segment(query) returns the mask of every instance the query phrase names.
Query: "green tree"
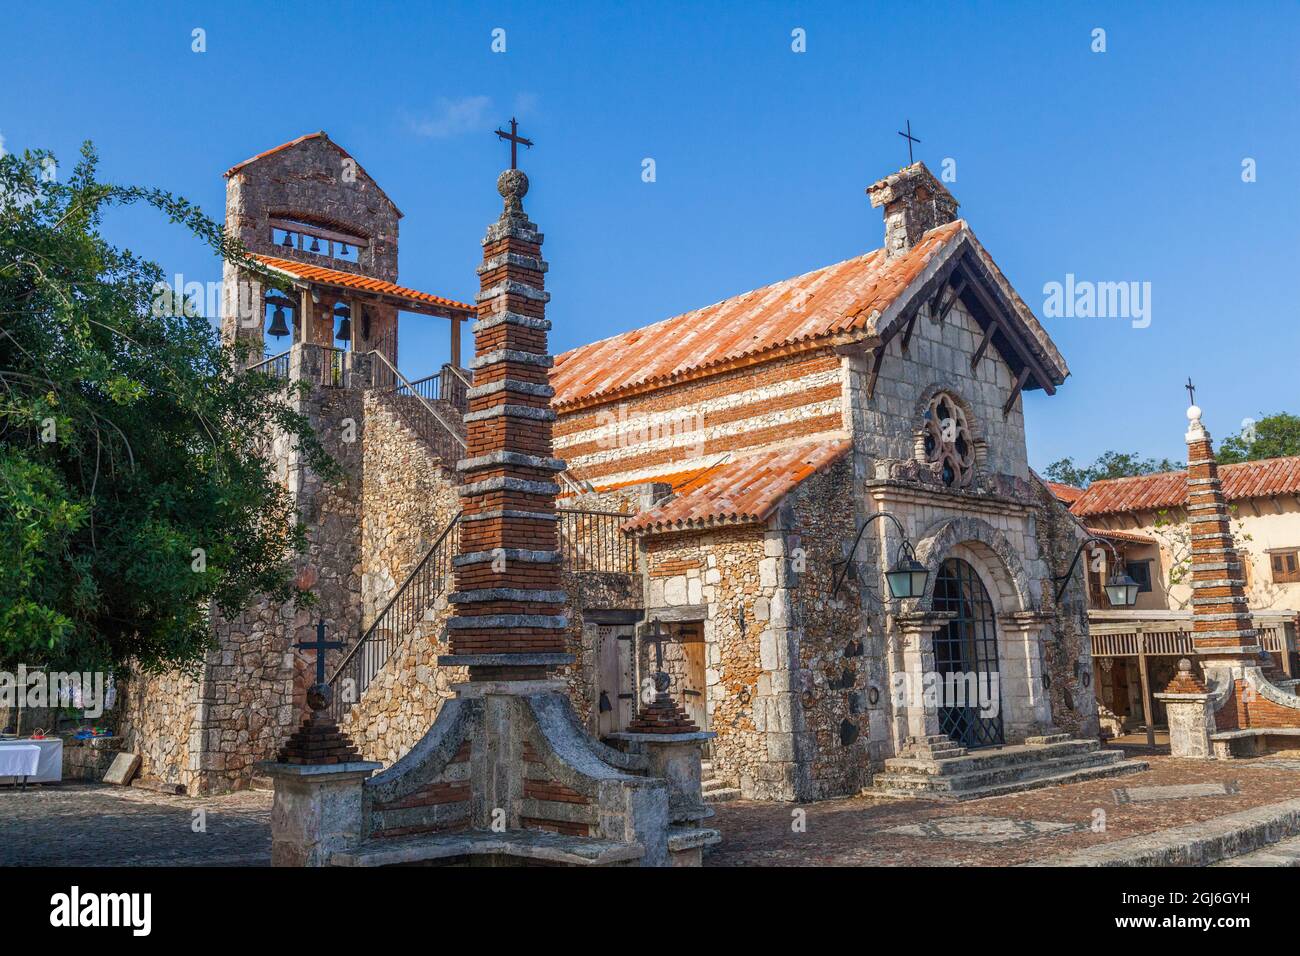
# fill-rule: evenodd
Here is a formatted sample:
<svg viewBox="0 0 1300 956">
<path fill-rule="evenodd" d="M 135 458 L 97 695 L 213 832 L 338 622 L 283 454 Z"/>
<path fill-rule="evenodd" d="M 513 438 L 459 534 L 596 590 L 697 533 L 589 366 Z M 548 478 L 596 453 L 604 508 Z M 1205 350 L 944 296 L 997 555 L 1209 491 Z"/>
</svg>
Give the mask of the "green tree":
<svg viewBox="0 0 1300 956">
<path fill-rule="evenodd" d="M 1224 439 L 1217 454 L 1217 461 L 1223 464 L 1300 455 L 1300 417 L 1284 412 L 1269 415 L 1262 415 L 1258 421 L 1244 424 L 1241 432 Z"/>
<path fill-rule="evenodd" d="M 159 307 L 162 269 L 110 244 L 99 234 L 102 212 L 112 206 L 146 202 L 229 260 L 249 262 L 217 225 L 184 200 L 158 190 L 98 183 L 95 153 L 88 143 L 66 184 L 47 175 L 54 157 L 42 152 L 0 157 L 0 664 L 43 664 L 54 668 L 109 669 L 131 661 L 147 671 L 196 664 L 212 644 L 209 609 L 235 613 L 259 592 L 281 601 L 309 601 L 290 581 L 292 556 L 306 543 L 290 497 L 266 466 L 265 454 L 277 430 L 298 444 L 310 465 L 332 479 L 338 470 L 271 376 L 244 371 L 244 361 L 189 304 Z"/>
<path fill-rule="evenodd" d="M 1179 470 L 1185 465 L 1166 459 L 1141 458 L 1135 454 L 1108 451 L 1100 455 L 1092 465 L 1076 466 L 1072 458 L 1067 457 L 1051 463 L 1045 470 L 1046 476 L 1054 481 L 1085 488 L 1094 481 Z"/>
</svg>

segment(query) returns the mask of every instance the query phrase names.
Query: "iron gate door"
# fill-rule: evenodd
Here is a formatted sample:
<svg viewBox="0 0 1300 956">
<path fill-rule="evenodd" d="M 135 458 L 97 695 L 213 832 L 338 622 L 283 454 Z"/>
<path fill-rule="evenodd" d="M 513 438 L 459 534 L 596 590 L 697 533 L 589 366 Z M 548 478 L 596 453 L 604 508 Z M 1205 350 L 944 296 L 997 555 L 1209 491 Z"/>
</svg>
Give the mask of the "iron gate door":
<svg viewBox="0 0 1300 956">
<path fill-rule="evenodd" d="M 939 715 L 941 730 L 962 746 L 970 748 L 998 745 L 1004 742 L 1001 716 L 996 627 L 992 603 L 974 568 L 961 559 L 951 558 L 944 562 L 936 579 L 933 610 L 955 612 L 955 617 L 934 633 L 935 669 L 942 683 Z M 978 694 L 973 701 L 970 696 L 972 673 Z M 982 711 L 981 700 L 991 705 Z M 959 688 L 963 692 L 954 697 L 952 691 Z"/>
</svg>

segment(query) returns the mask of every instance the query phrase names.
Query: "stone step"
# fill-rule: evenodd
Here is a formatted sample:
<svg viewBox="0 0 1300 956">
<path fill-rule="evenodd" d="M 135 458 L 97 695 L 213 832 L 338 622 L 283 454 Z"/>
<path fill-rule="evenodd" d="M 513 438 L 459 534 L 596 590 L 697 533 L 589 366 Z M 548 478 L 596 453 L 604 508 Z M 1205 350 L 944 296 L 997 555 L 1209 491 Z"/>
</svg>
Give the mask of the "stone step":
<svg viewBox="0 0 1300 956">
<path fill-rule="evenodd" d="M 1071 740 L 1069 733 L 1058 733 L 1056 734 L 1028 737 L 1024 740 L 1026 745 L 1035 746 L 1039 746 L 1059 743 Z"/>
<path fill-rule="evenodd" d="M 1126 760 L 1122 754 L 1114 751 L 1102 751 L 1081 757 L 1061 758 L 987 771 L 939 777 L 933 775 L 889 773 L 877 774 L 871 788 L 863 791 L 864 795 L 895 798 L 932 799 L 963 801 L 1003 795 L 1030 789 L 1139 772 L 1148 769 L 1146 761 Z"/>
<path fill-rule="evenodd" d="M 1295 836 L 1247 853 L 1210 864 L 1215 867 L 1300 867 L 1300 836 Z"/>
<path fill-rule="evenodd" d="M 952 758 L 927 759 L 922 757 L 896 757 L 885 760 L 885 770 L 889 772 L 943 776 L 1035 763 L 1048 759 L 1085 755 L 1100 750 L 1100 743 L 1095 740 L 1067 739 L 1060 742 L 1038 745 L 1014 745 L 986 750 L 979 750 Z"/>
<path fill-rule="evenodd" d="M 742 798 L 742 792 L 739 788 L 731 787 L 730 787 L 703 792 L 703 800 L 707 803 L 726 802 Z"/>
</svg>

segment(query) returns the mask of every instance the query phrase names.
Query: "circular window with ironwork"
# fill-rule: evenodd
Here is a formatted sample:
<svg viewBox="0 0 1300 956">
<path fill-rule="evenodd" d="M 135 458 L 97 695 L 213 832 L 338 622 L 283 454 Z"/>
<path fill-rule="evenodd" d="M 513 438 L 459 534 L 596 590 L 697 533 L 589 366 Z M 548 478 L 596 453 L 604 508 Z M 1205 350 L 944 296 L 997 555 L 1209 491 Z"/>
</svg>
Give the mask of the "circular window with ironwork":
<svg viewBox="0 0 1300 956">
<path fill-rule="evenodd" d="M 968 487 L 974 478 L 975 453 L 974 444 L 965 412 L 949 394 L 940 392 L 932 399 L 925 414 L 924 449 L 926 461 L 939 464 L 941 480 L 949 487 Z"/>
</svg>

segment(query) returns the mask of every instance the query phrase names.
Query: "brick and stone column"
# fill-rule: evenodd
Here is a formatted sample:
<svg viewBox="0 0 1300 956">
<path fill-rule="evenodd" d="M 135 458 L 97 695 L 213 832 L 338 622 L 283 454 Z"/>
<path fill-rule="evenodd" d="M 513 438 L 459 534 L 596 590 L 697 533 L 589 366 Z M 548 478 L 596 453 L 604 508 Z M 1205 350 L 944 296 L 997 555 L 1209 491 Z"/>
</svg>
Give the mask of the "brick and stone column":
<svg viewBox="0 0 1300 956">
<path fill-rule="evenodd" d="M 479 269 L 478 319 L 475 326 L 474 386 L 468 390 L 467 457 L 457 465 L 463 477 L 460 552 L 454 559 L 455 591 L 450 597 L 456 612 L 449 621 L 451 652 L 441 663 L 468 666 L 471 681 L 545 679 L 549 669 L 572 659 L 565 652 L 565 597 L 561 588 L 555 505 L 555 475 L 565 464 L 552 456 L 552 410 L 545 305 L 549 298 L 543 287 L 547 265 L 540 256 L 543 237 L 522 209 L 529 181 L 523 172 L 513 168 L 502 173 L 496 185 L 505 202 L 501 217 L 489 226 L 483 242 L 484 260 Z"/>
<path fill-rule="evenodd" d="M 1242 667 L 1259 664 L 1260 646 L 1245 592 L 1242 563 L 1237 553 L 1230 526 L 1230 516 L 1222 491 L 1210 435 L 1201 422 L 1201 409 L 1194 405 L 1188 409 L 1189 429 L 1186 435 L 1188 450 L 1188 501 L 1187 505 L 1192 567 L 1193 646 L 1207 667 L 1228 668 L 1238 677 Z"/>
</svg>

